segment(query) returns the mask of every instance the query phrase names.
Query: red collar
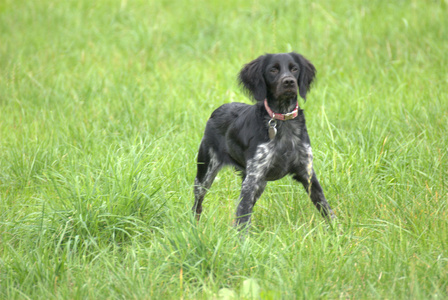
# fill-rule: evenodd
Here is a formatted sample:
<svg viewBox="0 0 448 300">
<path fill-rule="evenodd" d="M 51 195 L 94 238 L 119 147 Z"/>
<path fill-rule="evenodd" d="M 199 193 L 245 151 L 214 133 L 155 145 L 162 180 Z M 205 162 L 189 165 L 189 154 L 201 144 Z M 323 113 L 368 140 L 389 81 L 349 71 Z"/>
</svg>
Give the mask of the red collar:
<svg viewBox="0 0 448 300">
<path fill-rule="evenodd" d="M 282 120 L 290 120 L 296 118 L 298 114 L 298 101 L 295 108 L 292 112 L 291 112 L 284 114 L 282 114 L 274 113 L 268 105 L 267 100 L 266 98 L 264 101 L 265 110 L 266 109 L 269 115 L 272 119 Z"/>
</svg>

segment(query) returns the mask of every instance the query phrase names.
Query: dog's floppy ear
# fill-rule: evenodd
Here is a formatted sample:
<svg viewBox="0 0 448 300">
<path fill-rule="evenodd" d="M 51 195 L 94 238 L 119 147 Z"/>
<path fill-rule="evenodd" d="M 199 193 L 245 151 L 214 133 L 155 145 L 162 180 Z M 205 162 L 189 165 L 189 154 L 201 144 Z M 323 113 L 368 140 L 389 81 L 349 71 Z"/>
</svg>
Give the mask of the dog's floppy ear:
<svg viewBox="0 0 448 300">
<path fill-rule="evenodd" d="M 299 64 L 300 68 L 300 72 L 298 80 L 299 89 L 299 93 L 302 98 L 306 100 L 306 95 L 310 88 L 310 86 L 314 79 L 315 78 L 316 70 L 313 64 L 304 57 L 301 55 L 294 52 L 293 52 L 289 54 L 291 54 L 296 62 Z"/>
<path fill-rule="evenodd" d="M 258 101 L 262 101 L 266 98 L 267 94 L 267 90 L 266 85 L 264 78 L 263 73 L 264 62 L 267 56 L 265 55 L 259 57 L 251 62 L 245 65 L 241 71 L 238 77 L 240 85 L 248 92 L 251 94 L 254 99 Z"/>
</svg>

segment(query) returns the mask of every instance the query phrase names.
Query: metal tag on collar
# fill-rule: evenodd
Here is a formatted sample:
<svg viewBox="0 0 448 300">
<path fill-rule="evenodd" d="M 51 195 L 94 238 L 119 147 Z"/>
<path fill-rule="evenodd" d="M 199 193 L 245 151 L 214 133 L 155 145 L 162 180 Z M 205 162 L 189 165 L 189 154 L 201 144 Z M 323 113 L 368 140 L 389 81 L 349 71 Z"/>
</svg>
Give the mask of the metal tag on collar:
<svg viewBox="0 0 448 300">
<path fill-rule="evenodd" d="M 276 124 L 277 126 L 277 121 L 278 120 L 274 119 L 275 113 L 270 121 L 269 119 L 268 126 L 269 127 L 268 132 L 270 140 L 273 140 L 275 137 L 277 133 Z"/>
</svg>

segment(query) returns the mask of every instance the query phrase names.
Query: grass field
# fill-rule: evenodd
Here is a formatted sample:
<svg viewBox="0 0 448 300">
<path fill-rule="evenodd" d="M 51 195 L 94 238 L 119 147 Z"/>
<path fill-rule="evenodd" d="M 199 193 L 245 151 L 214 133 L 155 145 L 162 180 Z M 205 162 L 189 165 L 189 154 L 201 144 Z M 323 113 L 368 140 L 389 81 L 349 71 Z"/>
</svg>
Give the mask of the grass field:
<svg viewBox="0 0 448 300">
<path fill-rule="evenodd" d="M 90 1 L 84 0 L 50 1 L 2 0 L 0 6 L 0 299 L 334 299 L 448 299 L 448 1 L 232 1 Z M 314 166 L 329 201 L 338 216 L 338 229 L 333 229 L 321 218 L 304 191 L 289 178 L 270 183 L 255 208 L 250 235 L 242 241 L 232 225 L 241 181 L 231 168 L 220 173 L 206 198 L 202 221 L 197 225 L 191 215 L 196 153 L 208 117 L 219 105 L 233 101 L 250 103 L 235 82 L 241 66 L 264 53 L 295 51 L 301 53 L 313 62 L 319 74 L 306 103 L 299 102 L 305 113 L 314 152 Z"/>
</svg>

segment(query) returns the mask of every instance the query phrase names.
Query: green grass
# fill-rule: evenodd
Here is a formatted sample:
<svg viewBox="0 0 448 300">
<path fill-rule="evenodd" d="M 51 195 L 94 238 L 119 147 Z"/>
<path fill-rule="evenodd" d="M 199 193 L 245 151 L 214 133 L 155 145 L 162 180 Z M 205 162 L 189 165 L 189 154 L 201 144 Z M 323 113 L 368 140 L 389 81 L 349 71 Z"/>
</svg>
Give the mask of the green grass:
<svg viewBox="0 0 448 300">
<path fill-rule="evenodd" d="M 448 299 L 448 54 L 448 1 L 232 1 L 34 1 L 8 0 L 0 4 L 0 299 L 112 299 L 213 299 L 248 298 L 277 299 L 336 299 Z M 196 153 L 206 122 L 212 111 L 224 102 L 249 101 L 236 84 L 236 76 L 242 65 L 267 52 L 284 52 L 293 50 L 302 53 L 315 64 L 319 75 L 304 107 L 315 158 L 314 165 L 329 201 L 338 216 L 338 230 L 326 225 L 302 189 L 289 178 L 270 183 L 254 210 L 253 227 L 244 241 L 232 225 L 241 180 L 230 168 L 220 173 L 206 198 L 203 217 L 197 225 L 191 215 Z"/>
</svg>

